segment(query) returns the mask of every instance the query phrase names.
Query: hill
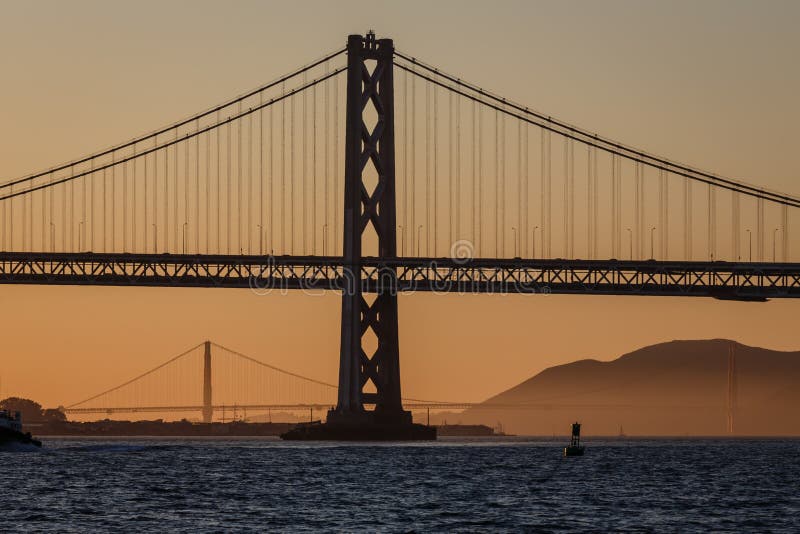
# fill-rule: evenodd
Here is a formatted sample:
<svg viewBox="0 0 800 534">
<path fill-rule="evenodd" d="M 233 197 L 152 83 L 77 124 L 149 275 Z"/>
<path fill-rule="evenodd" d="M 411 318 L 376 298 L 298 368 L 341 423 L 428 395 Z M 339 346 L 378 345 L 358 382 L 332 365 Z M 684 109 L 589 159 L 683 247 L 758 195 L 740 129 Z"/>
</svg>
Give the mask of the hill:
<svg viewBox="0 0 800 534">
<path fill-rule="evenodd" d="M 473 408 L 464 413 L 464 422 L 500 420 L 510 432 L 535 435 L 564 434 L 573 420 L 583 421 L 586 434 L 617 435 L 622 427 L 627 435 L 727 435 L 729 350 L 733 347 L 735 366 L 735 389 L 734 432 L 738 435 L 800 435 L 800 419 L 795 408 L 800 404 L 800 352 L 782 352 L 747 346 L 728 340 L 703 340 L 674 341 L 646 347 L 606 362 L 589 359 L 549 368 L 522 383 L 487 400 L 482 404 L 537 404 L 536 408 L 517 409 L 497 408 Z"/>
</svg>

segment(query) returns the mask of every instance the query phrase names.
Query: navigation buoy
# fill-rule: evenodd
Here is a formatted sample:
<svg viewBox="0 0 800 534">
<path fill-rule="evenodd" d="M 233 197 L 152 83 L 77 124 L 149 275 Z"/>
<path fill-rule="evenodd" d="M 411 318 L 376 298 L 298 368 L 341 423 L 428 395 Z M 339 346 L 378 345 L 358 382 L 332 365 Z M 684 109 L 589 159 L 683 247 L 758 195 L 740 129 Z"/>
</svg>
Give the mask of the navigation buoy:
<svg viewBox="0 0 800 534">
<path fill-rule="evenodd" d="M 580 433 L 581 423 L 575 422 L 572 426 L 572 431 L 571 440 L 569 446 L 565 447 L 563 453 L 564 457 L 577 456 L 584 456 L 584 446 L 580 446 Z"/>
</svg>

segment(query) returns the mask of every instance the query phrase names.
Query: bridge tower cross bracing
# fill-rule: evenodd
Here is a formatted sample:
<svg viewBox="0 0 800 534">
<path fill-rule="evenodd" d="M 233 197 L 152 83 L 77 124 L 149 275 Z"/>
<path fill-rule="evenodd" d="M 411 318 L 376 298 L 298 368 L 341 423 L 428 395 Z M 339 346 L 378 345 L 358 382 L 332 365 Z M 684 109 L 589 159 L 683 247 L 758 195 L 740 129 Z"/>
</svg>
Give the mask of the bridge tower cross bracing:
<svg viewBox="0 0 800 534">
<path fill-rule="evenodd" d="M 393 77 L 394 49 L 392 39 L 377 39 L 371 31 L 366 36 L 349 35 L 347 47 L 348 61 L 347 65 L 343 261 L 347 282 L 342 298 L 341 341 L 338 404 L 328 415 L 328 423 L 372 423 L 411 424 L 411 413 L 402 409 L 399 361 L 397 281 L 395 269 L 382 268 L 375 297 L 364 294 L 360 285 L 362 257 L 365 243 L 376 249 L 380 259 L 396 259 L 396 216 Z M 374 406 L 374 410 L 365 410 L 365 404 Z M 365 336 L 374 340 L 370 345 Z"/>
</svg>

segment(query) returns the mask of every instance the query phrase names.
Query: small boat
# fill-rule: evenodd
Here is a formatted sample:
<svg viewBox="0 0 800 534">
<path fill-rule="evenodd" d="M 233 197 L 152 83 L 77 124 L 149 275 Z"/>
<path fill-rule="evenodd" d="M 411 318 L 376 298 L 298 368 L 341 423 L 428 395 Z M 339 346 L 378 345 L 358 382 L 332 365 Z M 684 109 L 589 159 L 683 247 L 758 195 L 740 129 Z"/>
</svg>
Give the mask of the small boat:
<svg viewBox="0 0 800 534">
<path fill-rule="evenodd" d="M 20 411 L 12 412 L 6 410 L 0 410 L 0 446 L 13 444 L 32 445 L 38 447 L 42 446 L 41 441 L 33 438 L 30 433 L 23 433 L 22 428 L 22 420 Z"/>
<path fill-rule="evenodd" d="M 584 456 L 584 446 L 580 445 L 580 430 L 581 426 L 580 423 L 575 422 L 572 426 L 572 433 L 571 438 L 570 445 L 564 448 L 563 453 L 563 457 L 580 456 Z"/>
</svg>

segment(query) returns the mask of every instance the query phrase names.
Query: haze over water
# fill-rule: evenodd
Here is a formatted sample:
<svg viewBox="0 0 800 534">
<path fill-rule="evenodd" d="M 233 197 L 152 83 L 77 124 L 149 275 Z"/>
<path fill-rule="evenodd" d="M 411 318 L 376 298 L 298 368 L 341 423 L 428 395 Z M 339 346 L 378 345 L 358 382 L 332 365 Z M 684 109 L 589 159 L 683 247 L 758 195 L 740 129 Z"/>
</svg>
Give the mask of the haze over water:
<svg viewBox="0 0 800 534">
<path fill-rule="evenodd" d="M 0 454 L 8 468 L 0 485 L 4 495 L 4 529 L 91 532 L 129 530 L 183 532 L 202 530 L 298 531 L 322 529 L 356 531 L 605 531 L 614 530 L 659 531 L 792 531 L 800 527 L 800 495 L 788 490 L 800 476 L 800 440 L 635 440 L 587 441 L 586 457 L 561 459 L 562 439 L 541 442 L 530 437 L 488 441 L 456 439 L 422 444 L 292 444 L 270 440 L 48 440 L 41 452 Z"/>
</svg>

